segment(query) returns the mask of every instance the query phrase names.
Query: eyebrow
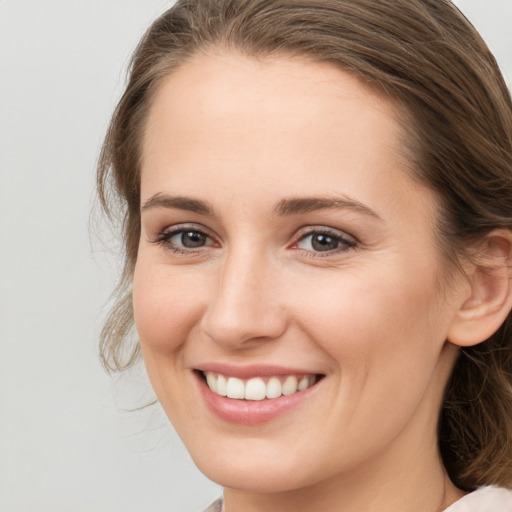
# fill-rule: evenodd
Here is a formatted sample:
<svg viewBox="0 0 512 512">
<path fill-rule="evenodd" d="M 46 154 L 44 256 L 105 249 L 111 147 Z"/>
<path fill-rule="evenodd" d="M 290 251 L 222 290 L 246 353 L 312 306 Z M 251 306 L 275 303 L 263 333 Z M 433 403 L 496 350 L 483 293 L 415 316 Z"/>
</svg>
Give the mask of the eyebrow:
<svg viewBox="0 0 512 512">
<path fill-rule="evenodd" d="M 365 205 L 353 199 L 345 197 L 341 198 L 323 197 L 306 197 L 304 198 L 289 198 L 281 200 L 274 209 L 274 213 L 286 216 L 303 214 L 325 209 L 347 209 L 373 217 L 377 219 L 382 220 L 380 216 L 374 211 Z"/>
<path fill-rule="evenodd" d="M 299 198 L 286 198 L 278 202 L 273 211 L 276 214 L 280 216 L 288 216 L 304 214 L 319 210 L 330 209 L 347 209 L 373 217 L 377 219 L 382 220 L 380 216 L 374 211 L 365 205 L 353 199 L 345 197 L 341 198 L 323 197 L 301 197 Z M 207 202 L 197 199 L 181 196 L 171 196 L 161 193 L 157 193 L 144 202 L 141 206 L 142 211 L 148 210 L 156 207 L 183 210 L 209 216 L 214 215 L 213 209 Z"/>
<path fill-rule="evenodd" d="M 157 193 L 149 198 L 149 199 L 142 204 L 141 209 L 143 211 L 158 207 L 164 208 L 177 209 L 193 212 L 204 215 L 213 215 L 213 210 L 207 202 L 201 200 L 179 196 L 170 196 L 165 194 Z"/>
</svg>

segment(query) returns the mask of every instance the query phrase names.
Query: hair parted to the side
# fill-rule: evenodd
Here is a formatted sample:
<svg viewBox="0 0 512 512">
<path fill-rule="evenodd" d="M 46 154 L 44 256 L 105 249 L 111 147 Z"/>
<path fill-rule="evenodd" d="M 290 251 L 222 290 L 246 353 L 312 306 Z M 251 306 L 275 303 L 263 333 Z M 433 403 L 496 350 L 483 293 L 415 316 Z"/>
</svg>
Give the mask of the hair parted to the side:
<svg viewBox="0 0 512 512">
<path fill-rule="evenodd" d="M 144 125 L 152 98 L 166 76 L 198 52 L 217 47 L 259 57 L 278 55 L 305 56 L 316 61 L 329 62 L 360 77 L 368 85 L 390 97 L 405 114 L 406 149 L 414 176 L 437 193 L 442 206 L 438 230 L 441 252 L 448 262 L 456 261 L 466 249 L 496 227 L 512 229 L 512 101 L 492 53 L 472 26 L 449 0 L 247 0 L 181 0 L 153 23 L 136 49 L 131 62 L 128 84 L 113 116 L 100 157 L 97 179 L 100 200 L 108 215 L 122 210 L 125 265 L 118 287 L 118 297 L 101 334 L 101 356 L 108 370 L 128 369 L 139 356 L 139 346 L 127 340 L 133 328 L 131 286 L 140 234 L 140 154 Z M 474 347 L 462 349 L 446 391 L 439 424 L 439 442 L 444 463 L 454 484 L 468 491 L 480 485 L 493 484 L 512 488 L 512 315 L 491 338 Z"/>
</svg>

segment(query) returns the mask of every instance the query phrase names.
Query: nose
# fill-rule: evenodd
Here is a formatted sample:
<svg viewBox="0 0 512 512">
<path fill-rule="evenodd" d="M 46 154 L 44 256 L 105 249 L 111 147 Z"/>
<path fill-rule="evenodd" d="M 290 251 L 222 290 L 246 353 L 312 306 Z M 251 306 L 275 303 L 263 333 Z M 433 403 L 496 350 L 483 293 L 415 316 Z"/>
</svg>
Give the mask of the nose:
<svg viewBox="0 0 512 512">
<path fill-rule="evenodd" d="M 210 300 L 202 318 L 201 326 L 206 335 L 218 344 L 231 349 L 240 349 L 252 347 L 256 344 L 278 338 L 285 332 L 287 325 L 286 317 L 279 289 L 278 271 L 262 256 L 250 250 L 244 251 L 235 251 L 227 255 L 218 274 L 214 280 Z"/>
</svg>

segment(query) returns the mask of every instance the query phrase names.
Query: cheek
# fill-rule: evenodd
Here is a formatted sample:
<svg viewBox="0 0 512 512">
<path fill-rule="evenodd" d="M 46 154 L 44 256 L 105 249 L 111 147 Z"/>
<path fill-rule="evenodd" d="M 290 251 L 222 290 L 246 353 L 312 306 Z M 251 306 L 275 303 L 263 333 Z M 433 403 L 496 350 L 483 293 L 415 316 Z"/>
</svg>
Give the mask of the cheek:
<svg viewBox="0 0 512 512">
<path fill-rule="evenodd" d="M 431 268 L 424 279 L 409 279 L 407 274 L 389 273 L 345 276 L 342 283 L 326 283 L 316 291 L 310 287 L 308 291 L 307 302 L 303 307 L 304 328 L 341 367 L 344 373 L 354 377 L 353 382 L 365 379 L 365 386 L 375 375 L 375 382 L 379 379 L 396 380 L 425 376 L 433 367 L 445 340 L 445 328 L 443 320 L 439 315 L 438 296 Z"/>
<path fill-rule="evenodd" d="M 365 280 L 358 276 L 347 278 L 336 286 L 323 287 L 315 293 L 309 288 L 308 305 L 304 304 L 302 329 L 308 329 L 308 336 L 329 355 L 332 367 L 334 397 L 322 419 L 330 433 L 342 429 L 358 451 L 371 450 L 380 444 L 389 442 L 406 423 L 427 394 L 429 404 L 434 404 L 436 388 L 432 393 L 428 392 L 440 353 L 444 344 L 444 330 L 441 319 L 436 315 L 438 300 L 435 286 L 420 286 L 406 279 L 390 279 L 386 276 L 380 279 L 375 274 L 372 279 Z M 356 443 L 361 436 L 368 441 L 364 449 Z"/>
<path fill-rule="evenodd" d="M 133 285 L 133 303 L 135 323 L 143 350 L 149 350 L 160 353 L 171 353 L 177 350 L 186 340 L 191 330 L 201 315 L 203 299 L 201 295 L 202 286 L 192 280 L 184 278 L 177 272 L 173 272 L 169 266 L 155 264 L 141 255 L 136 266 Z"/>
</svg>

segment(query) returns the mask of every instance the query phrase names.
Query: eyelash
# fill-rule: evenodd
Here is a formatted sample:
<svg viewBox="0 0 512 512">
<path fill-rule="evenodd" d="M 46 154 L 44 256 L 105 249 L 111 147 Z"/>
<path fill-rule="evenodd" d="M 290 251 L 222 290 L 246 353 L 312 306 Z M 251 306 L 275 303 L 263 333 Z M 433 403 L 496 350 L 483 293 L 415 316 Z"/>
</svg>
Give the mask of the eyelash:
<svg viewBox="0 0 512 512">
<path fill-rule="evenodd" d="M 334 239 L 339 246 L 334 249 L 323 251 L 317 251 L 298 248 L 294 249 L 303 252 L 307 257 L 316 258 L 328 257 L 342 253 L 357 247 L 358 243 L 355 238 L 342 232 L 324 227 L 309 227 L 297 235 L 292 245 L 292 248 L 296 247 L 299 243 L 305 241 L 308 237 L 319 236 L 325 236 Z"/>
<path fill-rule="evenodd" d="M 201 246 L 197 248 L 187 248 L 178 246 L 170 242 L 171 239 L 176 236 L 187 232 L 200 234 L 211 240 L 214 240 L 204 228 L 193 225 L 179 225 L 170 229 L 168 228 L 158 233 L 151 241 L 152 243 L 165 246 L 166 249 L 178 254 L 183 254 L 188 255 L 201 253 L 205 247 L 209 247 L 209 245 Z"/>
<path fill-rule="evenodd" d="M 331 256 L 345 252 L 358 246 L 357 240 L 353 237 L 325 227 L 309 227 L 296 235 L 292 243 L 291 248 L 301 252 L 306 256 L 310 258 L 319 258 Z M 152 243 L 165 246 L 165 248 L 177 254 L 190 255 L 199 254 L 207 247 L 215 246 L 216 243 L 208 231 L 201 227 L 190 225 L 178 225 L 171 229 L 167 229 L 160 232 L 151 240 Z M 194 248 L 186 248 L 182 246 L 178 246 L 170 242 L 171 238 L 187 232 L 195 233 L 213 241 L 213 244 L 205 245 Z M 317 251 L 298 248 L 298 244 L 313 236 L 325 236 L 333 239 L 339 245 L 336 248 L 325 251 Z"/>
</svg>

